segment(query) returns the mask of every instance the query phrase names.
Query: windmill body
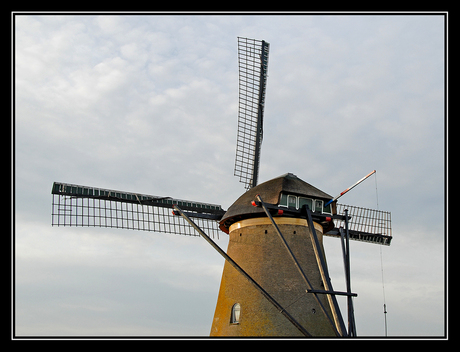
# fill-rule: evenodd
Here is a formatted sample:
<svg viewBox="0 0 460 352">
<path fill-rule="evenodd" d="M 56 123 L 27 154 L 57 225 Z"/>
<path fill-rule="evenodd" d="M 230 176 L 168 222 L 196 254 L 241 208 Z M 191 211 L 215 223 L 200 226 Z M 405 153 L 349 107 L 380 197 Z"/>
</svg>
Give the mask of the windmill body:
<svg viewBox="0 0 460 352">
<path fill-rule="evenodd" d="M 263 211 L 251 205 L 251 200 L 258 194 L 271 203 L 278 204 L 287 196 L 310 200 L 327 201 L 332 197 L 302 181 L 292 174 L 287 174 L 259 185 L 242 195 L 228 210 L 221 221 L 223 229 L 229 232 L 229 241 L 227 254 L 233 258 L 284 307 L 314 336 L 336 336 L 312 294 L 306 292 L 305 287 L 294 264 L 279 239 L 271 223 Z M 230 265 L 226 263 L 223 271 L 219 294 L 210 336 L 303 336 L 300 332 L 286 319 Z M 310 240 L 307 221 L 299 217 L 283 216 L 275 220 L 300 264 L 304 269 L 314 287 L 324 288 L 312 244 Z M 330 227 L 328 222 L 321 223 L 313 222 L 322 246 L 322 236 L 324 229 Z M 324 294 L 320 299 L 331 316 L 332 310 Z M 235 318 L 235 306 L 239 311 L 239 318 Z"/>
<path fill-rule="evenodd" d="M 269 46 L 268 42 L 238 37 L 239 89 L 238 130 L 234 175 L 238 177 L 247 190 L 225 211 L 220 205 L 161 196 L 157 196 L 56 182 L 52 185 L 52 226 L 90 226 L 161 232 L 202 237 L 226 259 L 210 335 L 218 336 L 356 336 L 352 298 L 357 296 L 351 292 L 348 240 L 356 240 L 390 246 L 391 238 L 391 217 L 389 212 L 342 205 L 326 193 L 289 173 L 258 185 L 258 175 L 262 137 Z M 330 280 L 322 240 L 324 235 L 341 239 L 347 287 L 346 292 L 334 291 Z M 336 300 L 337 295 L 346 296 L 348 311 L 348 332 Z M 227 254 L 214 241 L 223 233 L 230 235 Z"/>
</svg>

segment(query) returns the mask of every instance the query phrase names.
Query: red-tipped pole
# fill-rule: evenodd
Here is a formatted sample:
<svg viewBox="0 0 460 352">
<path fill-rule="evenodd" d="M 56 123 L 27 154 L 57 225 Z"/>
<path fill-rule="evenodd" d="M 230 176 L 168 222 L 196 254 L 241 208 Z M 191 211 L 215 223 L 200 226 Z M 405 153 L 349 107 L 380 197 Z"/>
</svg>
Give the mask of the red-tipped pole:
<svg viewBox="0 0 460 352">
<path fill-rule="evenodd" d="M 326 206 L 335 201 L 349 191 L 355 187 L 366 179 L 372 175 L 377 171 L 375 170 L 373 170 L 373 171 L 364 177 L 348 188 L 342 192 L 337 196 L 331 200 L 326 203 L 325 206 Z"/>
</svg>

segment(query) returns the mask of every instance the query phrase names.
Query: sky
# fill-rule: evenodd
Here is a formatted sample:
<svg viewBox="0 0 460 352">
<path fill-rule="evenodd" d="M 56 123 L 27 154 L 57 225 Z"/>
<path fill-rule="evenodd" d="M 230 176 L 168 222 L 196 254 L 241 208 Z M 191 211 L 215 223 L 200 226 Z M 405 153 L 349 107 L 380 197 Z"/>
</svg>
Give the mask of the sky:
<svg viewBox="0 0 460 352">
<path fill-rule="evenodd" d="M 13 117 L 14 237 L 14 334 L 18 336 L 209 336 L 225 259 L 201 238 L 121 229 L 51 227 L 51 188 L 54 181 L 220 204 L 225 210 L 246 190 L 233 174 L 236 143 L 238 92 L 237 36 L 269 41 L 270 48 L 259 183 L 289 172 L 329 194 L 336 195 L 374 169 L 378 172 L 341 198 L 340 203 L 391 211 L 393 239 L 390 247 L 351 241 L 352 291 L 358 294 L 354 301 L 357 336 L 384 337 L 383 301 L 387 308 L 388 336 L 406 337 L 443 336 L 446 328 L 445 127 L 445 18 L 442 14 L 292 15 L 246 15 L 75 14 L 51 15 L 15 14 L 14 19 L 14 113 Z M 346 291 L 340 243 L 335 237 L 323 239 L 332 282 L 336 290 Z M 229 236 L 223 234 L 217 243 L 226 250 Z M 338 299 L 346 316 L 345 303 Z"/>
</svg>

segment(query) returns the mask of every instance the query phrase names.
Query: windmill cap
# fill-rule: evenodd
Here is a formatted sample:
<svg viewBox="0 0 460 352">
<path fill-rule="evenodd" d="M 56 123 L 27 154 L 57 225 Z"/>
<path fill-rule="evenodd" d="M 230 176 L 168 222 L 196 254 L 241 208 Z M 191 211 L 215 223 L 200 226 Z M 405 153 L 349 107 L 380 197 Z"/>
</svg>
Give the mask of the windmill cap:
<svg viewBox="0 0 460 352">
<path fill-rule="evenodd" d="M 255 207 L 250 203 L 255 200 L 256 195 L 260 194 L 264 202 L 278 205 L 281 193 L 285 193 L 290 194 L 318 199 L 329 200 L 333 197 L 308 183 L 302 180 L 292 173 L 287 173 L 278 177 L 258 185 L 250 189 L 238 198 L 228 209 L 220 221 L 220 227 L 222 231 L 228 233 L 230 225 L 237 221 L 248 218 L 255 217 L 265 216 L 264 210 L 259 207 Z"/>
</svg>

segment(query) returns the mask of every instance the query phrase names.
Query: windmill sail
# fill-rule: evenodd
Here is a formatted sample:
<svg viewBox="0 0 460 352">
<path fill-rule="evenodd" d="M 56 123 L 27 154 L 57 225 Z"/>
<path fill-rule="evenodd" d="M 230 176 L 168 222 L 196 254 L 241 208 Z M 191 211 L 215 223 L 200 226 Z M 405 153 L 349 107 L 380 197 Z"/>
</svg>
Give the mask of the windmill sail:
<svg viewBox="0 0 460 352">
<path fill-rule="evenodd" d="M 267 74 L 269 47 L 269 43 L 258 40 L 238 37 L 239 90 L 238 126 L 237 137 L 236 157 L 235 162 L 234 175 L 239 177 L 239 181 L 245 184 L 247 190 L 257 185 L 259 168 L 260 150 L 263 134 L 263 117 Z"/>
<path fill-rule="evenodd" d="M 196 223 L 212 237 L 218 237 L 220 231 L 217 223 L 225 212 L 220 205 L 175 199 L 168 197 L 161 197 L 135 193 L 131 193 L 77 185 L 55 182 L 52 189 L 53 198 L 52 209 L 52 226 L 73 226 L 106 227 L 161 232 L 194 236 L 200 236 L 182 217 L 173 214 L 172 208 L 173 204 L 180 206 L 188 215 L 196 218 Z"/>
<path fill-rule="evenodd" d="M 371 209 L 341 204 L 337 204 L 337 215 L 344 215 L 344 210 L 348 209 L 348 214 L 351 218 L 348 222 L 350 239 L 355 240 L 384 245 L 390 245 L 392 237 L 391 224 L 391 214 L 390 212 Z M 334 219 L 335 227 L 334 229 L 324 234 L 325 235 L 336 237 L 340 237 L 338 230 L 339 227 L 345 227 L 345 221 L 343 220 Z"/>
</svg>

